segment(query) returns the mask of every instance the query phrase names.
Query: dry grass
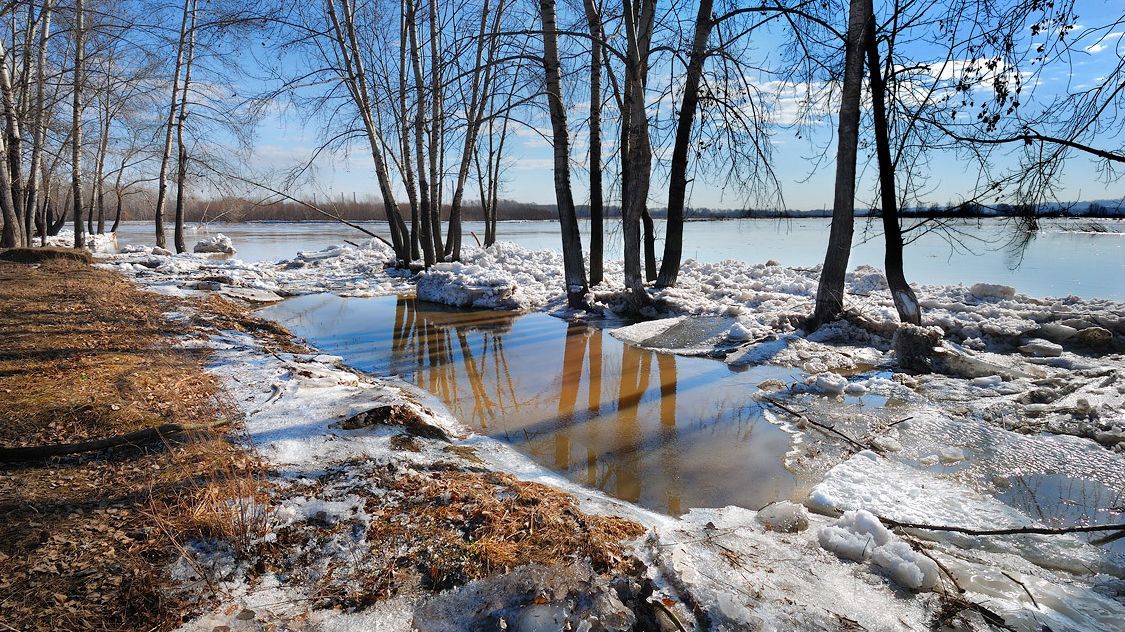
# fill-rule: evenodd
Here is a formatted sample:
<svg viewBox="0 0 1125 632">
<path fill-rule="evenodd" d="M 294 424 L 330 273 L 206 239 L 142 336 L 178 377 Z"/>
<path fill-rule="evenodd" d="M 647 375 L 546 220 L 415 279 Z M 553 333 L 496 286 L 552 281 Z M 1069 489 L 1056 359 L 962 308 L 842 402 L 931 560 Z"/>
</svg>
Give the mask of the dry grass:
<svg viewBox="0 0 1125 632">
<path fill-rule="evenodd" d="M 207 595 L 169 597 L 165 567 L 178 556 L 177 543 L 204 536 L 237 540 L 254 524 L 252 515 L 236 515 L 253 504 L 238 501 L 262 495 L 258 462 L 220 435 L 198 432 L 176 446 L 131 447 L 30 464 L 0 464 L 0 517 L 5 535 L 0 541 L 0 625 L 19 630 L 146 629 L 174 627 L 185 612 L 201 606 Z M 175 300 L 141 292 L 120 277 L 79 262 L 55 259 L 36 266 L 0 263 L 0 411 L 0 444 L 6 447 L 76 442 L 126 433 L 167 423 L 196 424 L 217 420 L 227 412 L 213 379 L 202 371 L 202 355 L 173 347 L 173 336 L 188 333 L 186 325 L 171 323 L 161 315 L 180 306 Z"/>
<path fill-rule="evenodd" d="M 548 486 L 522 481 L 502 473 L 433 470 L 415 473 L 386 473 L 379 484 L 390 492 L 367 496 L 366 511 L 373 517 L 366 536 L 371 555 L 359 565 L 330 572 L 317 590 L 321 607 L 361 607 L 396 594 L 418 590 L 437 592 L 529 564 L 555 565 L 588 559 L 597 572 L 618 573 L 627 568 L 622 542 L 644 533 L 644 527 L 623 518 L 583 514 L 572 495 Z M 337 528 L 347 530 L 351 525 L 342 522 Z M 364 494 L 360 488 L 351 493 Z"/>
</svg>

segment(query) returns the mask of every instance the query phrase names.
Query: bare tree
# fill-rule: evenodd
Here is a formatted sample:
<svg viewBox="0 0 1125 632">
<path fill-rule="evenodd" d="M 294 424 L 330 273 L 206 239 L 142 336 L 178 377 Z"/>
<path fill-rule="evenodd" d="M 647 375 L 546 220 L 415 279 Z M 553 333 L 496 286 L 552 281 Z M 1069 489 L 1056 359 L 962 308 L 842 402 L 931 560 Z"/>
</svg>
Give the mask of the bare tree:
<svg viewBox="0 0 1125 632">
<path fill-rule="evenodd" d="M 72 95 L 72 117 L 71 134 L 72 156 L 72 191 L 74 242 L 74 248 L 83 248 L 85 244 L 82 222 L 82 176 L 81 163 L 83 94 L 84 85 L 83 74 L 85 63 L 85 53 L 84 0 L 75 0 L 74 38 L 75 44 Z"/>
<path fill-rule="evenodd" d="M 590 90 L 589 141 L 590 245 L 590 284 L 596 286 L 602 282 L 604 273 L 604 199 L 602 179 L 602 65 L 604 52 L 601 43 L 604 39 L 600 11 L 594 0 L 582 0 L 590 36 L 590 72 L 589 76 Z"/>
<path fill-rule="evenodd" d="M 839 316 L 843 310 L 845 276 L 849 259 L 854 227 L 854 209 L 856 185 L 856 159 L 858 147 L 860 119 L 860 100 L 864 74 L 865 42 L 868 30 L 867 21 L 874 19 L 869 10 L 870 0 L 850 0 L 849 7 L 844 72 L 838 123 L 838 134 L 833 212 L 828 246 L 819 282 L 814 311 L 809 321 L 811 330 Z"/>
<path fill-rule="evenodd" d="M 186 247 L 184 235 L 184 208 L 186 192 L 185 187 L 187 172 L 188 155 L 184 139 L 184 129 L 188 114 L 188 96 L 190 92 L 193 63 L 195 55 L 196 27 L 197 17 L 197 0 L 190 0 L 190 15 L 187 33 L 187 50 L 184 77 L 176 121 L 177 165 L 174 241 L 177 254 L 186 252 Z"/>
<path fill-rule="evenodd" d="M 894 163 L 892 159 L 885 99 L 886 95 L 885 71 L 881 65 L 872 0 L 866 0 L 868 5 L 866 11 L 873 17 L 867 21 L 865 47 L 871 94 L 873 123 L 875 135 L 880 187 L 881 211 L 885 245 L 885 273 L 894 303 L 901 321 L 917 325 L 921 325 L 921 312 L 917 297 L 905 278 L 903 255 L 903 239 L 898 210 L 898 198 Z M 892 71 L 890 54 L 887 56 L 887 72 Z"/>
<path fill-rule="evenodd" d="M 585 295 L 588 289 L 582 255 L 581 239 L 574 204 L 570 178 L 569 134 L 564 100 L 562 95 L 555 0 L 539 0 L 539 11 L 543 35 L 543 62 L 546 90 L 552 128 L 555 191 L 561 230 L 565 280 L 568 303 L 573 309 L 585 306 Z M 639 268 L 637 274 L 639 280 Z"/>
</svg>

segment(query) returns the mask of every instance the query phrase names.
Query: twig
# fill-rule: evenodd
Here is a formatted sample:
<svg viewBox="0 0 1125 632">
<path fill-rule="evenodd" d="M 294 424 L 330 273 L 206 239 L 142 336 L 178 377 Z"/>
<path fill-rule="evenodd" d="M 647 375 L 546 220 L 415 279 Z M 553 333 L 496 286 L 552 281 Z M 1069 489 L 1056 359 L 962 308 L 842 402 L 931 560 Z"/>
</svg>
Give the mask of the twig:
<svg viewBox="0 0 1125 632">
<path fill-rule="evenodd" d="M 1019 585 L 1031 600 L 1036 609 L 1040 608 L 1036 600 L 1025 584 L 1005 571 L 1001 571 L 1001 575 L 1002 574 L 1009 579 Z"/>
<path fill-rule="evenodd" d="M 902 423 L 910 420 L 913 419 L 913 415 L 905 418 L 896 421 L 888 425 L 887 428 L 890 428 Z"/>
<path fill-rule="evenodd" d="M 766 401 L 789 414 L 799 418 L 810 424 L 830 433 L 841 437 L 854 447 L 860 450 L 866 449 L 869 447 L 828 425 L 816 421 L 809 418 L 805 415 L 789 407 L 772 397 L 764 396 L 761 398 Z"/>
</svg>

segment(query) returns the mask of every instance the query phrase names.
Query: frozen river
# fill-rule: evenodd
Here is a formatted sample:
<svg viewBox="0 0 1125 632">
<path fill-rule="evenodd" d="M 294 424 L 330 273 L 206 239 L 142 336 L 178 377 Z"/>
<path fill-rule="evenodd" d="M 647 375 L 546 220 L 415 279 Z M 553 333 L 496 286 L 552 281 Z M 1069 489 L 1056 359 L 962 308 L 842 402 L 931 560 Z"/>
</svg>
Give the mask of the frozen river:
<svg viewBox="0 0 1125 632">
<path fill-rule="evenodd" d="M 989 220 L 958 221 L 954 225 L 959 244 L 951 244 L 952 231 L 934 231 L 919 236 L 906 250 L 906 273 L 912 284 L 969 284 L 984 282 L 1012 285 L 1022 293 L 1038 296 L 1074 296 L 1125 299 L 1125 220 L 1100 220 L 1111 233 L 1078 232 L 1087 220 L 1048 220 L 1019 257 L 1009 246 L 1011 233 L 1005 221 Z M 731 259 L 753 262 L 775 260 L 787 266 L 810 267 L 821 262 L 826 247 L 829 223 L 827 219 L 782 220 L 770 219 L 688 222 L 685 231 L 684 256 L 710 262 Z M 368 236 L 343 224 L 319 223 L 228 223 L 194 227 L 188 236 L 189 246 L 203 236 L 220 232 L 232 238 L 242 259 L 250 261 L 286 259 L 303 250 L 315 250 L 349 241 L 362 242 Z M 559 249 L 558 223 L 549 221 L 501 222 L 498 237 L 532 249 Z M 882 268 L 883 250 L 878 224 L 858 220 L 850 267 L 866 264 Z M 119 231 L 119 244 L 153 244 L 151 222 L 124 222 Z M 617 225 L 610 222 L 606 258 L 620 258 L 621 242 Z M 483 226 L 476 221 L 465 225 L 466 243 L 474 243 L 470 232 L 483 236 Z M 377 234 L 387 235 L 385 223 L 373 222 L 364 225 Z M 588 223 L 582 222 L 584 244 L 588 244 Z M 657 221 L 657 236 L 663 235 L 663 222 Z"/>
</svg>

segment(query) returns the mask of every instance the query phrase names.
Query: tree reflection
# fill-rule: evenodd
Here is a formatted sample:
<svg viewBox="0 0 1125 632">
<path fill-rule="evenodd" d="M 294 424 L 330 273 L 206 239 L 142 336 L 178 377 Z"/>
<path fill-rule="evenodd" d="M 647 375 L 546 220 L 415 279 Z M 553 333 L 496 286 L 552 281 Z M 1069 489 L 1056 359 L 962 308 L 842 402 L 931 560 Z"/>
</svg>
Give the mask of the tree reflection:
<svg viewBox="0 0 1125 632">
<path fill-rule="evenodd" d="M 559 361 L 550 362 L 550 354 L 558 352 L 557 321 L 539 321 L 538 325 L 524 326 L 513 332 L 513 314 L 493 311 L 464 312 L 400 297 L 395 306 L 391 345 L 392 364 L 414 384 L 440 397 L 455 415 L 478 428 L 512 442 L 525 444 L 535 457 L 560 472 L 576 474 L 587 483 L 628 501 L 639 502 L 643 486 L 653 489 L 659 503 L 675 515 L 681 511 L 681 457 L 677 440 L 677 358 L 618 343 L 606 345 L 604 330 L 577 322 L 567 323 Z M 510 359 L 505 351 L 505 342 L 520 350 Z M 515 361 L 516 376 L 508 360 Z M 658 383 L 652 385 L 655 368 Z"/>
</svg>

